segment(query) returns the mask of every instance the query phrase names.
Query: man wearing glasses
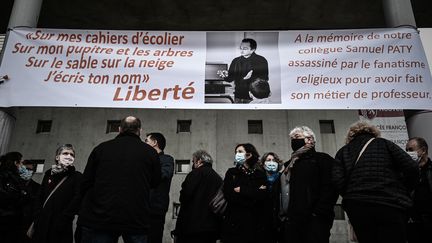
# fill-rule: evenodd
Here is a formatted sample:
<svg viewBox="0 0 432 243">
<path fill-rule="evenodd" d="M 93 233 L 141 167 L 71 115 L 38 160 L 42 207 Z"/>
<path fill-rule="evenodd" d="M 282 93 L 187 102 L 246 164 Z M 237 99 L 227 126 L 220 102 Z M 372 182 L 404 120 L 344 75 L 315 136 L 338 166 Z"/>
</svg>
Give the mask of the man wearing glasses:
<svg viewBox="0 0 432 243">
<path fill-rule="evenodd" d="M 235 103 L 248 103 L 252 101 L 252 99 L 249 95 L 249 86 L 251 82 L 258 78 L 268 81 L 268 62 L 264 57 L 259 55 L 255 53 L 257 47 L 257 43 L 254 39 L 246 38 L 242 40 L 240 46 L 240 50 L 241 56 L 234 58 L 231 63 L 228 70 L 221 70 L 217 72 L 225 81 L 230 82 L 234 81 L 235 87 L 234 95 Z"/>
</svg>

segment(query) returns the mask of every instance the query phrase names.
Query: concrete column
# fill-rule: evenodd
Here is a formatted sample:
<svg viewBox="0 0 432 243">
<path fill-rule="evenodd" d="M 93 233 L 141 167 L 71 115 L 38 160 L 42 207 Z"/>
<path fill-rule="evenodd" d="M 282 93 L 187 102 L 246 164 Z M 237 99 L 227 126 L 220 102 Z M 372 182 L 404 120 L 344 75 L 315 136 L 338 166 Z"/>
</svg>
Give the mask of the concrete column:
<svg viewBox="0 0 432 243">
<path fill-rule="evenodd" d="M 431 127 L 432 117 L 432 111 L 422 110 L 407 110 L 409 111 L 405 111 L 405 114 L 408 132 L 410 138 L 413 137 L 421 137 L 425 139 L 429 146 L 430 147 L 432 147 L 432 131 Z"/>
<path fill-rule="evenodd" d="M 37 27 L 38 19 L 40 14 L 40 10 L 42 5 L 43 0 L 15 0 L 14 3 L 8 25 L 8 28 L 21 27 Z M 8 108 L 6 113 L 6 109 L 0 109 L 0 116 L 4 119 L 0 119 L 0 129 L 1 127 L 0 136 L 0 150 L 1 154 L 6 153 L 9 147 L 10 139 L 14 127 L 15 119 L 9 114 L 13 114 L 15 109 L 13 108 Z M 0 63 L 3 56 L 4 48 L 0 56 Z M 5 42 L 6 44 L 9 31 L 8 31 Z"/>
<path fill-rule="evenodd" d="M 37 27 L 37 24 L 43 0 L 15 0 L 9 21 L 8 28 L 21 27 L 21 26 L 30 27 Z"/>
<path fill-rule="evenodd" d="M 383 0 L 383 4 L 386 20 L 387 27 L 411 26 L 416 28 L 416 24 L 412 7 L 410 0 Z M 408 110 L 410 111 L 405 111 L 405 115 L 409 137 L 419 136 L 425 138 L 428 144 L 432 144 L 432 132 L 430 132 L 430 125 L 432 122 L 432 115 L 431 111 L 417 110 Z"/>
<path fill-rule="evenodd" d="M 416 28 L 416 24 L 412 7 L 410 0 L 383 0 L 383 6 L 386 19 L 386 24 L 388 27 L 411 26 Z"/>
</svg>

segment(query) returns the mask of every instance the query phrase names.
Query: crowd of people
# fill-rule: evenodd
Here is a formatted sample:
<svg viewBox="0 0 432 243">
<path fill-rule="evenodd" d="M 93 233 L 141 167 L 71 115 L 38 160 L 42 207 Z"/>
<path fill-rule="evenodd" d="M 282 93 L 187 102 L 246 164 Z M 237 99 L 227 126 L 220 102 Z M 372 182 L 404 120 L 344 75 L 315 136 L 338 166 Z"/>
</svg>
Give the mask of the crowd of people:
<svg viewBox="0 0 432 243">
<path fill-rule="evenodd" d="M 432 207 L 432 162 L 428 155 L 428 146 L 424 138 L 410 138 L 404 150 L 389 140 L 381 138 L 378 128 L 365 122 L 357 122 L 350 127 L 346 139 L 346 145 L 339 149 L 334 158 L 326 153 L 315 151 L 316 137 L 313 131 L 305 126 L 294 127 L 289 134 L 292 151 L 291 157 L 284 162 L 275 152 L 267 152 L 261 157 L 254 145 L 247 143 L 235 145 L 233 157 L 234 166 L 228 169 L 223 178 L 212 168 L 213 158 L 204 150 L 198 150 L 192 154 L 192 170 L 182 183 L 179 200 L 181 204 L 175 229 L 171 232 L 177 243 L 214 243 L 218 240 L 225 243 L 328 243 L 335 215 L 334 208 L 339 195 L 359 243 L 378 242 L 432 242 Z M 61 145 L 55 152 L 55 164 L 45 173 L 41 186 L 31 179 L 36 165 L 24 161 L 21 153 L 11 152 L 0 157 L 0 241 L 4 243 L 26 242 L 55 243 L 63 242 L 102 243 L 117 242 L 121 235 L 125 243 L 162 243 L 165 218 L 169 203 L 169 192 L 174 169 L 174 159 L 163 152 L 166 144 L 164 136 L 159 133 L 147 133 L 145 141 L 141 141 L 141 122 L 137 117 L 128 116 L 121 121 L 118 136 L 95 147 L 91 153 L 83 173 L 76 171 L 74 166 L 75 150 L 71 144 Z M 221 208 L 216 213 L 212 204 L 216 195 L 223 195 Z M 78 214 L 76 229 L 73 233 L 73 221 Z"/>
</svg>

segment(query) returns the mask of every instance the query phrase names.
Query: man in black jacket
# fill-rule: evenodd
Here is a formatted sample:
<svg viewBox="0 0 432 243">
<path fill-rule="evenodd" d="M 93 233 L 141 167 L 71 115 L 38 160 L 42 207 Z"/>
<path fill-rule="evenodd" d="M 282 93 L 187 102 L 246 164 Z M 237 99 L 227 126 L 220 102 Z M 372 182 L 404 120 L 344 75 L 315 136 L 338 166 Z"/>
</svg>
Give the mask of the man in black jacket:
<svg viewBox="0 0 432 243">
<path fill-rule="evenodd" d="M 193 155 L 193 169 L 186 177 L 181 187 L 180 195 L 180 199 L 181 206 L 176 225 L 175 233 L 177 236 L 178 243 L 215 243 L 219 234 L 219 217 L 209 210 L 209 205 L 210 201 L 216 194 L 222 183 L 222 179 L 212 168 L 212 164 L 213 162 L 211 157 L 205 150 L 198 150 Z"/>
<path fill-rule="evenodd" d="M 246 38 L 241 41 L 240 48 L 241 55 L 233 59 L 229 67 L 229 70 L 220 70 L 218 73 L 225 81 L 230 82 L 234 81 L 235 87 L 234 95 L 235 99 L 235 103 L 249 103 L 253 100 L 249 95 L 249 87 L 252 81 L 256 80 L 258 78 L 265 81 L 269 80 L 268 62 L 264 57 L 259 55 L 255 53 L 257 47 L 257 43 L 254 39 Z"/>
<path fill-rule="evenodd" d="M 299 126 L 290 131 L 291 145 L 293 152 L 289 161 L 285 163 L 285 168 L 280 178 L 281 188 L 281 210 L 280 214 L 282 222 L 281 234 L 283 243 L 328 243 L 334 218 L 334 208 L 337 198 L 337 193 L 332 183 L 331 177 L 332 167 L 334 160 L 331 156 L 325 153 L 315 151 L 315 135 L 309 127 L 305 126 Z"/>
<path fill-rule="evenodd" d="M 424 139 L 419 137 L 413 137 L 408 142 L 406 146 L 406 150 L 417 163 L 420 169 L 420 177 L 419 182 L 416 186 L 413 193 L 413 206 L 410 211 L 410 219 L 408 226 L 408 242 L 413 243 L 428 242 L 432 242 L 432 206 L 432 162 L 428 155 L 428 145 Z"/>
<path fill-rule="evenodd" d="M 150 197 L 150 222 L 149 243 L 162 243 L 165 219 L 166 212 L 168 211 L 169 203 L 169 196 L 171 181 L 173 176 L 174 168 L 174 159 L 170 155 L 163 153 L 166 145 L 166 140 L 162 133 L 153 132 L 152 133 L 148 133 L 145 142 L 154 148 L 157 152 L 159 156 L 161 165 L 161 182 L 157 188 L 151 190 Z"/>
<path fill-rule="evenodd" d="M 101 144 L 94 148 L 89 157 L 83 176 L 81 191 L 83 198 L 82 207 L 79 215 L 78 224 L 81 228 L 82 234 L 82 243 L 95 242 L 101 243 L 106 242 L 116 242 L 121 234 L 125 242 L 140 243 L 147 243 L 147 238 L 150 220 L 150 207 L 149 203 L 150 189 L 156 187 L 160 181 L 161 168 L 158 154 L 153 148 L 140 140 L 141 123 L 138 118 L 130 116 L 122 119 L 118 137 Z"/>
</svg>

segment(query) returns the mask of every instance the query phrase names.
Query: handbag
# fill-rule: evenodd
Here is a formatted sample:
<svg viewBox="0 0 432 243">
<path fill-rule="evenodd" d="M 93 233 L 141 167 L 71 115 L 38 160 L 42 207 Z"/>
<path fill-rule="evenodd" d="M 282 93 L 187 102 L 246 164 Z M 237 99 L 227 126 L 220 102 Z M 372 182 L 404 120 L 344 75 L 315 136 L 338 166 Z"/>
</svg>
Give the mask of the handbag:
<svg viewBox="0 0 432 243">
<path fill-rule="evenodd" d="M 358 242 L 358 240 L 356 234 L 352 225 L 350 222 L 351 221 L 348 221 L 349 231 L 349 240 L 352 242 Z"/>
<path fill-rule="evenodd" d="M 52 195 L 58 188 L 67 178 L 69 176 L 65 176 L 56 186 L 51 192 L 46 199 L 42 207 L 43 208 L 44 208 L 49 199 Z M 33 236 L 35 231 L 34 224 L 34 220 L 29 227 L 26 233 L 27 237 L 31 238 L 29 239 L 33 238 Z"/>
<path fill-rule="evenodd" d="M 210 209 L 214 214 L 219 215 L 223 215 L 225 211 L 227 206 L 227 202 L 224 196 L 222 188 L 223 188 L 223 184 L 218 190 L 213 198 L 210 200 L 209 205 Z"/>
</svg>

